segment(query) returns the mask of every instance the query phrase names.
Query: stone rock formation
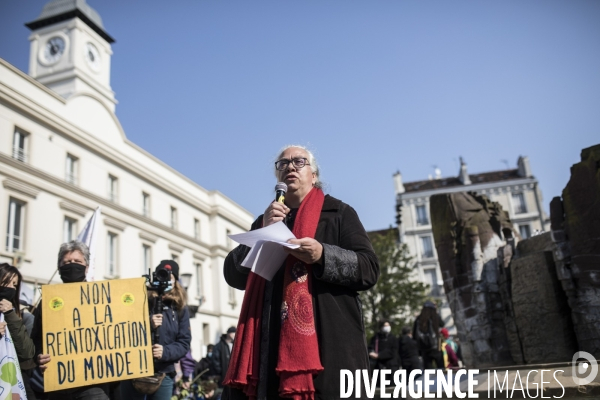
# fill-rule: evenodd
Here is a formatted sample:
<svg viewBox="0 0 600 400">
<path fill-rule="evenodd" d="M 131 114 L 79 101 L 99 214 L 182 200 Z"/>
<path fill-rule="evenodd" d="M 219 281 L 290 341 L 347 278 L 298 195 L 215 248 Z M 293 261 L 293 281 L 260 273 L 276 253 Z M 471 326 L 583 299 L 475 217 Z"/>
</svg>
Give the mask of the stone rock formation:
<svg viewBox="0 0 600 400">
<path fill-rule="evenodd" d="M 555 244 L 554 257 L 556 263 L 557 275 L 567 296 L 579 348 L 600 359 L 600 144 L 581 150 L 581 162 L 572 166 L 570 179 L 562 194 L 562 198 L 556 197 L 550 202 L 552 239 Z"/>
<path fill-rule="evenodd" d="M 573 355 L 577 350 L 577 344 L 573 328 L 567 297 L 562 288 L 557 276 L 556 267 L 553 257 L 553 244 L 549 232 L 523 240 L 518 243 L 516 254 L 509 264 L 512 278 L 511 293 L 511 299 L 514 311 L 514 320 L 516 324 L 522 351 L 523 362 L 527 364 L 558 362 L 571 360 Z M 516 358 L 514 363 L 520 363 Z"/>
<path fill-rule="evenodd" d="M 600 144 L 581 151 L 581 163 L 573 165 L 569 182 L 563 191 L 562 198 L 556 197 L 551 201 L 551 231 L 519 242 L 515 249 L 512 224 L 500 205 L 472 192 L 433 195 L 430 199 L 430 212 L 435 243 L 443 276 L 445 290 L 463 348 L 463 355 L 469 367 L 495 367 L 512 364 L 526 364 L 570 361 L 576 351 L 585 351 L 600 359 Z"/>
<path fill-rule="evenodd" d="M 504 237 L 512 238 L 512 224 L 500 205 L 474 193 L 458 193 L 434 195 L 430 199 L 430 208 L 434 238 L 444 282 L 444 287 L 461 341 L 463 356 L 470 367 L 481 367 L 513 364 L 505 322 L 504 304 L 498 283 L 500 268 L 504 269 L 504 255 L 498 258 L 498 251 L 505 246 Z"/>
</svg>

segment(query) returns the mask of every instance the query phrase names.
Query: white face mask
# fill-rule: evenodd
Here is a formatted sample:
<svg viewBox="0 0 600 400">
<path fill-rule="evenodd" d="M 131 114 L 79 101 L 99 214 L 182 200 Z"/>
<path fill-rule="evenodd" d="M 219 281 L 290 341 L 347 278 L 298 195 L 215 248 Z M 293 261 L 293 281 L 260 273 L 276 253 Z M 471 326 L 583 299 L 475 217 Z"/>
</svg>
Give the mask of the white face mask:
<svg viewBox="0 0 600 400">
<path fill-rule="evenodd" d="M 385 326 L 382 328 L 382 332 L 386 333 L 390 333 L 391 331 L 391 327 L 389 326 Z"/>
</svg>

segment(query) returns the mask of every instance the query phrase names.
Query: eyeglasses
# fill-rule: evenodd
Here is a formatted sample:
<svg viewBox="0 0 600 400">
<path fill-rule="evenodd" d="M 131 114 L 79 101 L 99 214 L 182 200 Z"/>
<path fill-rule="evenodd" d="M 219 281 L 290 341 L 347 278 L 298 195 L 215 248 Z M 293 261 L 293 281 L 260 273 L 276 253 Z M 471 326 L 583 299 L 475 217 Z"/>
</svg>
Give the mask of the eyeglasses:
<svg viewBox="0 0 600 400">
<path fill-rule="evenodd" d="M 282 171 L 286 169 L 290 163 L 290 162 L 298 169 L 302 168 L 306 165 L 310 165 L 307 158 L 295 158 L 291 160 L 287 159 L 282 159 L 275 162 L 275 166 L 277 170 Z"/>
</svg>

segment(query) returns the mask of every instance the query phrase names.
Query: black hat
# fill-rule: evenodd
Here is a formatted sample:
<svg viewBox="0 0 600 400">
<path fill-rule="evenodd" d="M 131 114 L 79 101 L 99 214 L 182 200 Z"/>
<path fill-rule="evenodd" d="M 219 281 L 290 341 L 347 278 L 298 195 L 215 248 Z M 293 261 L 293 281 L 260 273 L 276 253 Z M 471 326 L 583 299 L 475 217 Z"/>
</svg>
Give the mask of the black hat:
<svg viewBox="0 0 600 400">
<path fill-rule="evenodd" d="M 235 333 L 236 332 L 236 328 L 232 326 L 233 327 L 228 328 L 227 333 L 227 334 L 231 333 Z"/>
<path fill-rule="evenodd" d="M 177 263 L 173 260 L 162 260 L 158 266 L 156 267 L 156 271 L 157 271 L 161 269 L 165 269 L 171 271 L 176 280 L 179 280 L 179 267 Z"/>
<path fill-rule="evenodd" d="M 424 303 L 424 307 L 429 308 L 435 308 L 433 309 L 437 308 L 435 304 L 436 303 L 432 303 L 434 302 L 428 300 Z"/>
</svg>

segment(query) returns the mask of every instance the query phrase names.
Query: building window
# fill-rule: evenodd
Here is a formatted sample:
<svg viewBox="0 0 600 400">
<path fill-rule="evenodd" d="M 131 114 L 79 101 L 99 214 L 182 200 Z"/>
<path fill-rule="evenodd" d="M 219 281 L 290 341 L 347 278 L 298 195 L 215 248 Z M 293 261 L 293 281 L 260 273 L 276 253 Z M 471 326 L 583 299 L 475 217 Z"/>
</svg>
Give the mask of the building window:
<svg viewBox="0 0 600 400">
<path fill-rule="evenodd" d="M 515 193 L 513 194 L 512 195 L 513 205 L 515 214 L 519 214 L 526 213 L 527 211 L 524 194 L 522 193 Z"/>
<path fill-rule="evenodd" d="M 204 345 L 206 345 L 211 344 L 210 335 L 210 328 L 208 323 L 203 323 L 202 326 L 203 341 Z"/>
<path fill-rule="evenodd" d="M 108 232 L 107 241 L 107 275 L 111 277 L 117 276 L 117 263 L 118 241 L 118 235 L 112 232 Z"/>
<path fill-rule="evenodd" d="M 424 280 L 430 287 L 429 296 L 438 297 L 441 295 L 440 287 L 438 284 L 436 269 L 432 267 L 432 269 L 423 269 L 424 275 Z"/>
<path fill-rule="evenodd" d="M 431 236 L 422 236 L 421 238 L 420 236 L 421 242 L 421 254 L 422 258 L 430 258 L 434 257 L 433 250 L 433 248 Z"/>
<path fill-rule="evenodd" d="M 12 198 L 11 197 L 9 202 L 8 217 L 7 235 L 6 246 L 6 251 L 11 252 L 23 250 L 24 226 L 24 219 L 25 203 Z"/>
<path fill-rule="evenodd" d="M 195 265 L 196 269 L 196 275 L 197 283 L 196 281 L 197 286 L 196 291 L 196 295 L 199 299 L 202 298 L 203 294 L 203 286 L 202 267 L 200 263 L 196 263 Z"/>
<path fill-rule="evenodd" d="M 71 241 L 75 239 L 76 238 L 77 220 L 73 219 L 74 218 L 65 217 L 63 227 L 63 242 L 66 243 Z"/>
<path fill-rule="evenodd" d="M 171 228 L 173 229 L 177 229 L 177 210 L 175 207 L 171 206 Z"/>
<path fill-rule="evenodd" d="M 428 225 L 429 223 L 426 207 L 425 205 L 418 205 L 416 206 L 417 220 L 417 224 L 420 225 Z"/>
<path fill-rule="evenodd" d="M 144 274 L 148 272 L 152 267 L 151 246 L 144 244 L 143 243 L 142 250 L 142 265 L 143 269 L 142 270 Z"/>
<path fill-rule="evenodd" d="M 77 167 L 78 159 L 75 157 L 69 154 L 68 153 L 66 159 L 65 178 L 66 182 L 72 184 L 76 184 L 77 182 Z"/>
<path fill-rule="evenodd" d="M 194 237 L 196 240 L 200 240 L 200 222 L 198 219 L 194 219 Z"/>
<path fill-rule="evenodd" d="M 12 157 L 20 161 L 25 162 L 27 161 L 27 148 L 28 134 L 19 130 L 15 130 L 13 138 L 13 148 Z"/>
<path fill-rule="evenodd" d="M 237 305 L 235 289 L 233 287 L 229 287 L 229 304 L 231 305 L 232 309 Z"/>
<path fill-rule="evenodd" d="M 526 239 L 532 236 L 531 235 L 530 225 L 519 225 L 519 232 L 522 239 Z"/>
<path fill-rule="evenodd" d="M 143 216 L 148 217 L 150 217 L 150 196 L 148 193 L 142 192 L 142 212 Z"/>
<path fill-rule="evenodd" d="M 118 179 L 114 176 L 109 174 L 108 179 L 108 196 L 109 200 L 113 202 L 117 202 L 118 198 Z"/>
</svg>

